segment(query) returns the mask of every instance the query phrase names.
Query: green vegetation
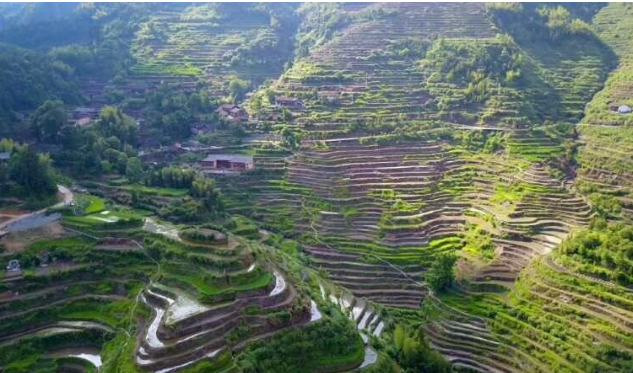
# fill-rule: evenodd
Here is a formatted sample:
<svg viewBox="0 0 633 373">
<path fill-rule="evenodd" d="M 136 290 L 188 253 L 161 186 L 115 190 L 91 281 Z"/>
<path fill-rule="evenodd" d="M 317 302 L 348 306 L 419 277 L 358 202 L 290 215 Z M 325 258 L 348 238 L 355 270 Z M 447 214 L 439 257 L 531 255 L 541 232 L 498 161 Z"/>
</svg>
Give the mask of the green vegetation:
<svg viewBox="0 0 633 373">
<path fill-rule="evenodd" d="M 87 4 L 0 4 L 0 135 L 9 137 L 0 141 L 0 224 L 13 220 L 0 244 L 0 370 L 7 372 L 96 371 L 78 359 L 50 356 L 53 349 L 75 346 L 100 349 L 104 373 L 154 372 L 185 363 L 184 373 L 334 372 L 354 370 L 376 352 L 376 361 L 361 371 L 379 373 L 501 371 L 508 372 L 615 373 L 632 371 L 633 203 L 633 115 L 618 108 L 633 105 L 631 79 L 631 4 L 328 3 L 286 4 Z M 218 152 L 253 156 L 254 170 L 217 173 L 199 167 L 201 158 Z M 74 201 L 53 211 L 63 218 L 51 225 L 37 215 L 21 220 L 24 211 L 56 204 L 58 184 L 73 189 Z M 22 271 L 3 270 L 15 258 Z M 154 337 L 170 343 L 150 343 Z"/>
<path fill-rule="evenodd" d="M 237 363 L 245 373 L 275 372 L 288 373 L 299 371 L 306 372 L 326 372 L 352 368 L 361 363 L 363 355 L 363 346 L 362 341 L 350 321 L 338 312 L 333 312 L 332 317 L 307 326 L 303 329 L 284 332 L 277 336 L 265 341 L 254 343 L 238 356 Z"/>
<path fill-rule="evenodd" d="M 7 135 L 13 128 L 7 124 L 16 121 L 16 112 L 22 110 L 35 109 L 47 99 L 59 99 L 69 103 L 78 103 L 81 96 L 78 92 L 72 72 L 72 68 L 62 62 L 38 53 L 18 48 L 5 44 L 0 44 L 0 79 L 3 83 L 0 93 L 0 134 Z"/>
<path fill-rule="evenodd" d="M 455 280 L 455 268 L 454 268 L 457 258 L 454 254 L 441 254 L 436 258 L 431 267 L 425 274 L 425 280 L 432 289 L 439 292 L 444 291 L 451 287 Z"/>
<path fill-rule="evenodd" d="M 625 286 L 633 285 L 633 264 L 630 260 L 633 256 L 633 229 L 629 226 L 622 224 L 609 225 L 603 224 L 594 224 L 595 229 L 581 232 L 575 235 L 561 246 L 559 256 L 562 263 L 575 271 L 618 283 Z"/>
<path fill-rule="evenodd" d="M 67 120 L 62 101 L 51 101 L 47 100 L 36 111 L 31 120 L 31 124 L 32 130 L 38 140 L 39 141 L 48 140 L 53 142 L 58 139 L 59 133 L 63 126 L 66 124 Z"/>
<path fill-rule="evenodd" d="M 52 167 L 50 158 L 47 155 L 38 153 L 30 147 L 26 146 L 11 145 L 11 157 L 8 164 L 0 164 L 0 189 L 6 197 L 14 196 L 25 198 L 29 206 L 34 208 L 39 207 L 45 207 L 53 204 L 56 200 L 57 191 L 56 180 L 58 176 L 57 172 Z M 5 142 L 5 147 L 11 143 Z"/>
<path fill-rule="evenodd" d="M 435 76 L 430 76 L 429 81 L 439 81 L 452 83 L 464 88 L 464 94 L 466 101 L 460 103 L 477 102 L 482 102 L 488 99 L 492 90 L 498 89 L 499 85 L 513 84 L 519 81 L 522 73 L 523 58 L 519 51 L 509 38 L 500 38 L 498 43 L 485 44 L 467 43 L 453 43 L 441 39 L 434 43 L 427 53 L 422 65 L 422 69 L 430 69 L 437 72 Z M 448 105 L 440 101 L 440 109 L 448 108 Z M 451 102 L 452 105 L 457 105 L 461 102 Z"/>
<path fill-rule="evenodd" d="M 75 197 L 77 198 L 76 204 L 80 208 L 82 208 L 85 214 L 90 215 L 88 214 L 98 213 L 105 210 L 105 202 L 103 199 L 96 196 L 88 195 L 83 195 Z"/>
<path fill-rule="evenodd" d="M 113 229 L 117 228 L 122 229 L 141 226 L 142 224 L 142 218 L 135 214 L 130 212 L 118 211 L 110 211 L 108 210 L 83 216 L 76 216 L 66 215 L 63 219 L 65 223 L 77 228 L 100 229 Z"/>
<path fill-rule="evenodd" d="M 441 355 L 431 349 L 422 329 L 415 331 L 411 331 L 400 325 L 397 325 L 393 333 L 393 344 L 389 350 L 404 369 L 406 372 L 435 373 L 448 373 L 452 371 L 451 366 L 443 359 Z"/>
<path fill-rule="evenodd" d="M 466 227 L 464 235 L 464 240 L 465 244 L 463 248 L 463 251 L 487 261 L 491 261 L 495 256 L 495 246 L 492 241 L 490 234 L 483 228 L 475 225 L 471 225 Z"/>
</svg>

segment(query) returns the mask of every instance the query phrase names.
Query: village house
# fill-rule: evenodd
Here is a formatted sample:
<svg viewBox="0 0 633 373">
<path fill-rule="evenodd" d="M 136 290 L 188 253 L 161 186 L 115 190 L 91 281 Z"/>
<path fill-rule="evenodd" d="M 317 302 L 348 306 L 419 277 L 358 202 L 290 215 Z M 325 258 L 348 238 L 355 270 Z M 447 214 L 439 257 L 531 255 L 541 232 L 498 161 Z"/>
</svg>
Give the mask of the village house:
<svg viewBox="0 0 633 373">
<path fill-rule="evenodd" d="M 84 118 L 96 119 L 97 118 L 99 114 L 99 110 L 97 108 L 87 107 L 78 107 L 72 111 L 72 118 L 76 120 Z"/>
<path fill-rule="evenodd" d="M 92 119 L 89 117 L 85 117 L 75 120 L 71 120 L 71 124 L 72 123 L 76 126 L 81 127 L 85 126 L 91 123 Z"/>
<path fill-rule="evenodd" d="M 630 106 L 616 103 L 613 103 L 609 105 L 609 110 L 613 112 L 615 112 L 619 114 L 627 114 L 632 112 L 632 110 Z"/>
<path fill-rule="evenodd" d="M 231 154 L 211 154 L 201 161 L 200 162 L 201 169 L 210 170 L 217 170 L 240 171 L 252 170 L 254 167 L 253 157 L 251 156 Z"/>
<path fill-rule="evenodd" d="M 11 156 L 11 152 L 0 152 L 0 162 L 8 162 Z"/>
<path fill-rule="evenodd" d="M 320 91 L 316 94 L 321 101 L 329 103 L 337 103 L 340 95 L 341 94 L 337 91 Z"/>
<path fill-rule="evenodd" d="M 347 86 L 343 88 L 343 92 L 350 93 L 356 93 L 365 91 L 366 87 L 362 85 L 353 85 L 351 86 Z"/>
<path fill-rule="evenodd" d="M 239 122 L 248 120 L 248 113 L 243 109 L 234 104 L 222 104 L 216 111 L 220 118 L 224 119 L 230 122 Z"/>
<path fill-rule="evenodd" d="M 299 109 L 303 108 L 305 106 L 303 102 L 299 99 L 290 97 L 281 96 L 275 98 L 275 106 L 280 108 Z"/>
<path fill-rule="evenodd" d="M 187 93 L 191 93 L 196 92 L 198 83 L 194 81 L 192 82 L 183 82 L 179 84 L 179 91 Z"/>
</svg>

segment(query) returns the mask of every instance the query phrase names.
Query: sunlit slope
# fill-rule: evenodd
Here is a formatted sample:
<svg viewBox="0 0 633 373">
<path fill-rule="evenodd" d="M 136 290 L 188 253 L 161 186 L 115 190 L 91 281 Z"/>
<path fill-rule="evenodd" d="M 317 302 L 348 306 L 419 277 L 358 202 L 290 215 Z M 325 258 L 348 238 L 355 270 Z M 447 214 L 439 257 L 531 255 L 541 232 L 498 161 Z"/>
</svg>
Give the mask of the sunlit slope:
<svg viewBox="0 0 633 373">
<path fill-rule="evenodd" d="M 578 160 L 580 165 L 578 182 L 587 194 L 592 194 L 596 204 L 607 210 L 612 217 L 630 217 L 633 212 L 633 200 L 631 196 L 631 188 L 633 188 L 633 162 L 630 154 L 633 149 L 633 116 L 629 114 L 618 114 L 617 107 L 624 105 L 633 105 L 633 81 L 631 77 L 633 56 L 633 43 L 628 36 L 633 32 L 633 23 L 630 18 L 633 13 L 633 9 L 630 4 L 614 3 L 605 7 L 595 16 L 593 21 L 596 31 L 602 40 L 610 46 L 619 57 L 619 67 L 609 75 L 603 90 L 596 94 L 592 101 L 587 104 L 585 116 L 578 127 L 580 138 L 580 146 L 578 152 Z"/>
</svg>

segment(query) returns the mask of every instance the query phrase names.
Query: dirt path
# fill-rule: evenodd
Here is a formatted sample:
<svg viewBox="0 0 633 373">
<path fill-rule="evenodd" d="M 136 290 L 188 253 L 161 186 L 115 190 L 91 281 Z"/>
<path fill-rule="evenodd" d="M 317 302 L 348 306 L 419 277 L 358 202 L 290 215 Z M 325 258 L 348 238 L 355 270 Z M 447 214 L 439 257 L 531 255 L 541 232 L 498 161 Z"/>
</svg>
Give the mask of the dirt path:
<svg viewBox="0 0 633 373">
<path fill-rule="evenodd" d="M 20 215 L 0 223 L 0 237 L 9 232 L 14 232 L 37 228 L 47 225 L 61 218 L 61 214 L 56 214 L 46 215 L 46 211 L 50 208 L 57 208 L 70 205 L 74 200 L 74 195 L 71 190 L 66 187 L 61 185 L 57 185 L 58 191 L 62 196 L 62 200 L 55 205 L 32 212 Z"/>
</svg>

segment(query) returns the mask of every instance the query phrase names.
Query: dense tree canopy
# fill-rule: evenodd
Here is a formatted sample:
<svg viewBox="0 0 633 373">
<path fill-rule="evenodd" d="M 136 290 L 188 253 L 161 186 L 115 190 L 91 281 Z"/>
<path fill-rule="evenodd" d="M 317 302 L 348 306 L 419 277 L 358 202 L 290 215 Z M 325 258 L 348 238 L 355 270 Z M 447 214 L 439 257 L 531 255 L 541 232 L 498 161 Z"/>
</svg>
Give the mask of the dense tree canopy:
<svg viewBox="0 0 633 373">
<path fill-rule="evenodd" d="M 50 159 L 45 155 L 39 154 L 26 145 L 15 149 L 10 160 L 9 171 L 9 179 L 17 184 L 18 188 L 18 194 L 28 198 L 46 198 L 55 194 L 57 190 L 54 179 L 54 175 Z"/>
<path fill-rule="evenodd" d="M 574 261 L 569 263 L 583 272 L 626 285 L 633 285 L 633 227 L 623 224 L 608 225 L 604 224 L 593 229 L 581 232 L 562 244 L 560 250 L 563 258 L 568 257 Z"/>
<path fill-rule="evenodd" d="M 47 100 L 40 106 L 31 118 L 31 128 L 34 134 L 39 141 L 49 141 L 53 142 L 58 139 L 60 131 L 67 121 L 67 116 L 64 107 L 63 102 L 58 100 L 55 101 Z"/>
<path fill-rule="evenodd" d="M 422 330 L 411 331 L 401 325 L 397 325 L 393 334 L 393 349 L 396 358 L 406 373 L 449 373 L 452 371 L 451 366 L 440 354 L 430 348 Z"/>
<path fill-rule="evenodd" d="M 120 140 L 123 144 L 135 144 L 138 140 L 138 127 L 132 118 L 123 113 L 119 108 L 109 106 L 105 106 L 102 111 L 96 123 L 96 128 L 103 137 L 109 137 L 113 136 Z"/>
<path fill-rule="evenodd" d="M 264 342 L 256 343 L 243 355 L 238 363 L 245 373 L 292 373 L 300 371 L 311 371 L 318 372 L 320 367 L 318 362 L 322 361 L 324 365 L 328 362 L 327 358 L 332 356 L 343 357 L 357 353 L 362 347 L 362 343 L 353 325 L 343 315 L 336 315 L 332 318 L 324 320 L 318 323 L 311 323 L 302 329 L 289 331 Z"/>
<path fill-rule="evenodd" d="M 72 68 L 60 61 L 39 53 L 22 49 L 4 44 L 0 44 L 0 98 L 0 123 L 4 122 L 9 123 L 15 121 L 17 111 L 35 109 L 47 99 L 60 99 L 67 103 L 78 103 L 81 99 L 81 95 L 78 90 Z M 0 128 L 0 132 L 9 130 L 9 128 Z"/>
</svg>

